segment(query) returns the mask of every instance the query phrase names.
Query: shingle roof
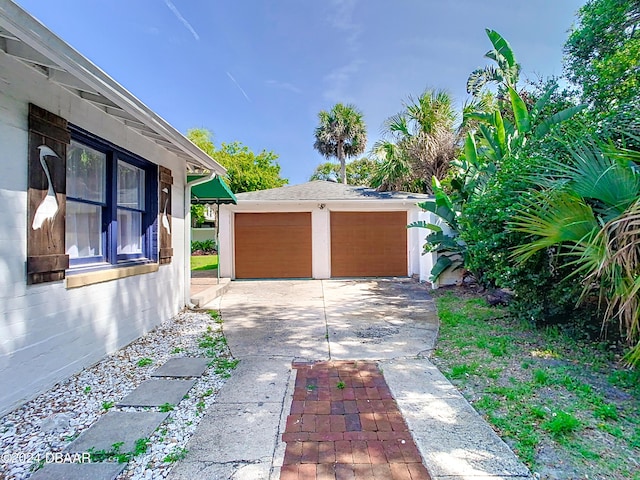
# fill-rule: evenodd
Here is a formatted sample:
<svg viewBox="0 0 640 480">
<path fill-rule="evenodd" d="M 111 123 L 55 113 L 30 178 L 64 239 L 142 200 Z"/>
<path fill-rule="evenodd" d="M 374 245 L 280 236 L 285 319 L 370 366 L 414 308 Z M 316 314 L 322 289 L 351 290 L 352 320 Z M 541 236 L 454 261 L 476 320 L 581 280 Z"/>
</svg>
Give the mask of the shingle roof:
<svg viewBox="0 0 640 480">
<path fill-rule="evenodd" d="M 371 188 L 347 185 L 328 181 L 317 180 L 301 184 L 259 191 L 241 193 L 236 195 L 238 202 L 249 201 L 316 201 L 339 200 L 347 201 L 356 200 L 409 200 L 422 201 L 428 199 L 430 195 L 404 192 L 381 192 Z"/>
</svg>

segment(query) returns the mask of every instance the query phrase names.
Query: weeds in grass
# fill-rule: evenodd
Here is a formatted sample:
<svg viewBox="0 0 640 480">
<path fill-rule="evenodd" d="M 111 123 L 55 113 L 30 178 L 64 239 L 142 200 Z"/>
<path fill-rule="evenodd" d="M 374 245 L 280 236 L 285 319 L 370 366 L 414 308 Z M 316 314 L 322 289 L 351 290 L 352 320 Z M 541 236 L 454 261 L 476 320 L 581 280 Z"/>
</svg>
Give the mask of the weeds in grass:
<svg viewBox="0 0 640 480">
<path fill-rule="evenodd" d="M 468 364 L 464 363 L 462 364 L 454 365 L 451 370 L 451 377 L 457 379 L 467 377 L 476 373 L 478 369 L 479 365 L 478 363 L 474 363 Z"/>
<path fill-rule="evenodd" d="M 148 449 L 149 442 L 148 438 L 140 438 L 136 440 L 133 452 L 121 452 L 120 450 L 124 444 L 124 442 L 117 442 L 112 445 L 110 450 L 96 450 L 93 447 L 87 450 L 90 455 L 91 462 L 97 462 L 112 461 L 114 460 L 118 463 L 127 463 L 134 457 L 145 453 Z"/>
<path fill-rule="evenodd" d="M 187 448 L 181 447 L 170 453 L 163 458 L 163 462 L 168 463 L 174 463 L 185 458 L 188 452 Z"/>
<path fill-rule="evenodd" d="M 207 331 L 202 336 L 198 344 L 199 348 L 205 349 L 205 355 L 208 357 L 216 357 L 225 351 L 227 347 L 227 341 L 225 337 L 219 334 L 213 334 L 211 327 L 207 327 Z"/>
<path fill-rule="evenodd" d="M 557 438 L 558 438 L 573 432 L 579 429 L 581 425 L 579 420 L 573 415 L 564 411 L 560 410 L 552 413 L 552 418 L 545 422 L 541 426 L 548 431 Z"/>
<path fill-rule="evenodd" d="M 213 310 L 209 310 L 208 313 L 215 322 L 219 324 L 222 324 L 223 322 L 222 318 L 219 312 L 220 311 Z"/>
<path fill-rule="evenodd" d="M 440 291 L 435 293 L 441 324 L 438 342 L 433 359 L 445 375 L 452 380 L 473 405 L 514 450 L 520 459 L 543 478 L 596 478 L 640 480 L 640 470 L 636 461 L 640 447 L 640 371 L 625 369 L 614 363 L 612 352 L 601 344 L 592 345 L 573 338 L 556 325 L 538 331 L 526 322 L 507 316 L 502 307 L 490 308 L 483 299 Z"/>
<path fill-rule="evenodd" d="M 634 394 L 640 396 L 640 368 L 637 370 L 617 370 L 610 373 L 608 379 L 613 385 L 629 390 L 633 390 Z"/>
<path fill-rule="evenodd" d="M 79 433 L 75 433 L 71 435 L 65 435 L 62 437 L 63 441 L 68 442 L 70 442 L 76 439 L 79 435 Z"/>
<path fill-rule="evenodd" d="M 594 417 L 604 420 L 618 420 L 619 417 L 617 407 L 612 404 L 603 403 L 603 404 L 597 406 L 594 411 Z"/>
<path fill-rule="evenodd" d="M 150 365 L 154 362 L 153 361 L 151 358 L 145 357 L 138 360 L 137 365 L 139 367 L 145 367 Z"/>
<path fill-rule="evenodd" d="M 230 359 L 222 357 L 218 357 L 211 361 L 208 365 L 213 367 L 215 373 L 223 378 L 229 378 L 231 375 L 231 370 L 236 368 L 240 361 L 239 359 Z"/>
<path fill-rule="evenodd" d="M 236 368 L 240 360 L 226 358 L 225 356 L 228 352 L 228 346 L 226 338 L 221 334 L 212 330 L 211 326 L 207 326 L 206 330 L 199 339 L 198 346 L 205 350 L 204 355 L 212 359 L 207 365 L 214 368 L 214 372 L 224 378 L 229 378 L 231 374 L 230 371 Z M 209 311 L 209 314 L 215 319 L 220 317 L 217 311 Z"/>
<path fill-rule="evenodd" d="M 533 372 L 533 379 L 536 384 L 542 385 L 546 385 L 550 382 L 550 378 L 549 374 L 547 370 L 539 369 L 535 369 Z"/>
<path fill-rule="evenodd" d="M 29 470 L 30 472 L 34 472 L 41 469 L 45 466 L 46 462 L 46 457 L 35 461 L 30 465 Z"/>
</svg>

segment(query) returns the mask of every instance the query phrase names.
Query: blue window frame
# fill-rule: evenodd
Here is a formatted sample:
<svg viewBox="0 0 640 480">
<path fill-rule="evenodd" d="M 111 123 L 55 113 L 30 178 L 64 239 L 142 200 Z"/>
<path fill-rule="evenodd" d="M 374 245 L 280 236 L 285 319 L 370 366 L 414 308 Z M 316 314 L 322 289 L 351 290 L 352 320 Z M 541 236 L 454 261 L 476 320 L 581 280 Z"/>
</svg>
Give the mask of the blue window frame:
<svg viewBox="0 0 640 480">
<path fill-rule="evenodd" d="M 85 131 L 75 126 L 70 126 L 72 141 L 67 154 L 67 188 L 65 248 L 70 260 L 70 268 L 80 270 L 95 269 L 157 261 L 156 241 L 158 200 L 157 195 L 157 165 Z"/>
</svg>

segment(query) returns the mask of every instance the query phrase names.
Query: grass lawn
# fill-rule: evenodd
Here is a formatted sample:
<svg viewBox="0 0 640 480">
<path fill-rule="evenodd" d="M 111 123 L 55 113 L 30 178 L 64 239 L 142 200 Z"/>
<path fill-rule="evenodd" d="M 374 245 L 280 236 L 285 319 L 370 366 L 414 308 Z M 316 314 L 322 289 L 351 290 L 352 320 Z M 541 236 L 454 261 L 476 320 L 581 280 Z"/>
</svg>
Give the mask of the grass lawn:
<svg viewBox="0 0 640 480">
<path fill-rule="evenodd" d="M 441 289 L 435 293 L 441 324 L 439 340 L 433 361 L 528 466 L 543 479 L 640 479 L 640 371 L 625 369 L 618 361 L 619 357 L 602 345 L 578 341 L 566 335 L 558 328 L 536 329 L 509 316 L 505 309 L 489 307 L 483 299 L 462 290 Z"/>
<path fill-rule="evenodd" d="M 195 255 L 191 257 L 191 270 L 212 270 L 217 269 L 218 265 L 218 255 Z"/>
</svg>

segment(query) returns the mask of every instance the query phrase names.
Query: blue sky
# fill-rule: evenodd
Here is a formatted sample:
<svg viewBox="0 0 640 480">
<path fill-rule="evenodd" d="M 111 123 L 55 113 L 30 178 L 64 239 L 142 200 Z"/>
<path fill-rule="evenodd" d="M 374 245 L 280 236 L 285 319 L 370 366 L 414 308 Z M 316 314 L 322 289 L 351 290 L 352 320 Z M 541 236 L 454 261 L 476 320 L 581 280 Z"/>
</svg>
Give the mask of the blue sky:
<svg viewBox="0 0 640 480">
<path fill-rule="evenodd" d="M 313 148 L 317 113 L 339 102 L 355 104 L 363 113 L 368 130 L 368 149 L 378 137 L 383 120 L 399 111 L 409 95 L 416 96 L 429 87 L 449 90 L 460 106 L 466 98 L 465 85 L 469 72 L 488 63 L 482 56 L 490 47 L 484 28 L 497 29 L 511 44 L 528 78 L 562 74 L 562 47 L 579 8 L 585 0 L 315 0 L 55 0 L 18 0 L 19 4 L 182 132 L 192 127 L 205 127 L 213 132 L 215 144 L 239 140 L 256 152 L 265 149 L 278 153 L 283 175 L 293 184 L 305 182 L 323 159 Z"/>
</svg>

